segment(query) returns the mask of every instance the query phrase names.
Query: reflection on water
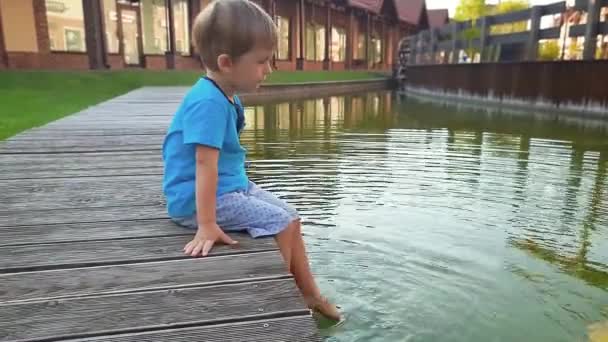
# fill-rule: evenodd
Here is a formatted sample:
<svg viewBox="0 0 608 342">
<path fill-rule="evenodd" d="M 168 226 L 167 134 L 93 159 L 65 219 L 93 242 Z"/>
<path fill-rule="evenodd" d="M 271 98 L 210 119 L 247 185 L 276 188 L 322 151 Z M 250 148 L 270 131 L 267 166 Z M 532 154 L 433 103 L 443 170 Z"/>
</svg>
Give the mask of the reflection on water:
<svg viewBox="0 0 608 342">
<path fill-rule="evenodd" d="M 327 332 L 331 341 L 582 341 L 597 336 L 586 329 L 608 319 L 608 194 L 606 176 L 608 165 L 608 124 L 574 120 L 542 120 L 525 116 L 435 105 L 404 99 L 386 91 L 246 108 L 246 127 L 242 139 L 252 161 L 250 177 L 294 204 L 302 214 L 311 261 L 324 291 L 346 310 L 347 324 Z"/>
</svg>

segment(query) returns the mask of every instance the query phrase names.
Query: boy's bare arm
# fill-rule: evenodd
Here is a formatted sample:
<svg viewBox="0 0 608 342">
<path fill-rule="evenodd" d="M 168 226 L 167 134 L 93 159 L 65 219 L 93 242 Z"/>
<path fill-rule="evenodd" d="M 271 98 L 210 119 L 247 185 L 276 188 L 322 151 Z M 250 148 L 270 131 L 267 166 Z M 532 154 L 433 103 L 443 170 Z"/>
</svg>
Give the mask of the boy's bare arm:
<svg viewBox="0 0 608 342">
<path fill-rule="evenodd" d="M 236 242 L 223 232 L 216 222 L 216 196 L 218 176 L 218 166 L 219 152 L 217 149 L 200 145 L 196 150 L 196 207 L 198 226 L 197 232 L 193 240 L 186 245 L 184 249 L 185 253 L 195 257 L 201 255 L 206 256 L 216 242 L 219 241 L 228 244 L 235 244 Z"/>
<path fill-rule="evenodd" d="M 216 223 L 216 196 L 218 177 L 218 168 L 219 150 L 210 147 L 202 146 L 198 146 L 196 150 L 196 202 L 197 220 L 200 228 L 207 225 Z"/>
</svg>

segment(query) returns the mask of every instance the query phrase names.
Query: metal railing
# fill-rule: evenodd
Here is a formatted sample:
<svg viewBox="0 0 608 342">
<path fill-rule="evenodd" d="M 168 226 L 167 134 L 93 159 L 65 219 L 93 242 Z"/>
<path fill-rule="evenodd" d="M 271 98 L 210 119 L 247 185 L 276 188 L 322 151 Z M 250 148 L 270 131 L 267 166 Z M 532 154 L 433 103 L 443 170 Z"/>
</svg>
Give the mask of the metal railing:
<svg viewBox="0 0 608 342">
<path fill-rule="evenodd" d="M 566 38 L 585 37 L 582 55 L 583 60 L 593 60 L 597 49 L 597 35 L 608 34 L 608 21 L 601 21 L 601 8 L 608 5 L 608 0 L 578 0 L 570 10 L 587 12 L 587 19 L 585 24 L 568 25 L 567 7 L 565 1 L 546 5 L 534 6 L 527 9 L 503 14 L 482 17 L 476 20 L 461 22 L 455 21 L 440 28 L 422 31 L 415 35 L 405 38 L 401 45 L 409 50 L 407 64 L 412 65 L 446 63 L 454 64 L 459 62 L 460 51 L 474 49 L 479 51 L 479 62 L 488 62 L 490 47 L 506 44 L 519 44 L 524 45 L 523 60 L 534 61 L 538 59 L 539 41 L 563 38 L 562 29 L 565 24 Z M 526 23 L 527 31 L 504 34 L 491 34 L 491 27 L 497 25 Z M 540 29 L 542 16 L 562 14 L 561 26 Z M 479 29 L 479 34 L 477 38 L 467 39 L 464 32 L 473 28 Z M 443 57 L 439 58 L 439 52 L 443 52 Z"/>
</svg>

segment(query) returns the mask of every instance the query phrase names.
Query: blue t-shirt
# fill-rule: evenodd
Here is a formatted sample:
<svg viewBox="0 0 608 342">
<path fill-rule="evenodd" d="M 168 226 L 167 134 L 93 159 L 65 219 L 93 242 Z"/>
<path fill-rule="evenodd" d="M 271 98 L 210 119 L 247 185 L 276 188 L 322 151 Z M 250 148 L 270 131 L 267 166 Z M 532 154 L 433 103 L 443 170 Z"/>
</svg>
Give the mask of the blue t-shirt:
<svg viewBox="0 0 608 342">
<path fill-rule="evenodd" d="M 184 217 L 193 215 L 196 210 L 195 192 L 196 150 L 197 145 L 203 145 L 219 149 L 217 196 L 234 191 L 248 189 L 248 180 L 245 169 L 245 162 L 246 150 L 240 145 L 239 134 L 244 125 L 244 117 L 242 105 L 235 95 L 233 104 L 214 81 L 208 78 L 201 78 L 186 95 L 174 117 L 163 144 L 163 155 L 164 167 L 163 190 L 167 200 L 168 213 L 170 217 Z"/>
</svg>

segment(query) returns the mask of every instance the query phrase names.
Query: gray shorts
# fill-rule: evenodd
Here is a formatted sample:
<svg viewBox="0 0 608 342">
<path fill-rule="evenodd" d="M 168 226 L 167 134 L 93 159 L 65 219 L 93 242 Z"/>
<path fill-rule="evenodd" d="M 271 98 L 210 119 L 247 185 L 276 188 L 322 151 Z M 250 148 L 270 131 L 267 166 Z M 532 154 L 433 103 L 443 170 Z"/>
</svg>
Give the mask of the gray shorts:
<svg viewBox="0 0 608 342">
<path fill-rule="evenodd" d="M 274 236 L 283 230 L 293 221 L 299 219 L 297 211 L 290 205 L 269 192 L 262 189 L 252 182 L 249 182 L 249 188 L 245 191 L 239 191 L 227 193 L 218 197 L 216 201 L 216 220 L 218 225 L 226 232 L 247 232 L 253 237 Z M 181 226 L 193 229 L 198 229 L 196 214 L 190 217 L 172 218 L 174 222 Z"/>
</svg>

